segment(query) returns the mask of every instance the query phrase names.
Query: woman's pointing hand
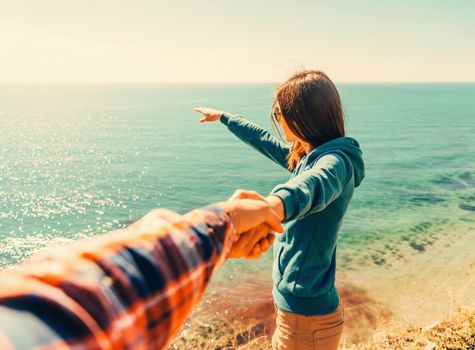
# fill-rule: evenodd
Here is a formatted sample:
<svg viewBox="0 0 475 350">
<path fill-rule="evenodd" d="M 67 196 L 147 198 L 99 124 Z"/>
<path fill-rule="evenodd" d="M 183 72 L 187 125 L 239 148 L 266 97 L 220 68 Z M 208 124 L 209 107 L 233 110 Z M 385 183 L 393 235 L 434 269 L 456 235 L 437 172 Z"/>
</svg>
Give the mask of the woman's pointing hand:
<svg viewBox="0 0 475 350">
<path fill-rule="evenodd" d="M 218 120 L 223 113 L 223 111 L 218 110 L 205 107 L 199 107 L 194 109 L 197 112 L 202 113 L 203 117 L 197 121 L 201 122 L 213 122 Z"/>
</svg>

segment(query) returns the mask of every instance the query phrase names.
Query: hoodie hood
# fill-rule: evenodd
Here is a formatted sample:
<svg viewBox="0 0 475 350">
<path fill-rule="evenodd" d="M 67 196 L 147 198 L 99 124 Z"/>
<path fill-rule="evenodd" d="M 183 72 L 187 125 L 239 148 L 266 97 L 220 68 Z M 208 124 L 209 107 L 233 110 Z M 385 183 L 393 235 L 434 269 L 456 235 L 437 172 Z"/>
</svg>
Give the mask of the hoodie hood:
<svg viewBox="0 0 475 350">
<path fill-rule="evenodd" d="M 319 146 L 308 154 L 308 158 L 307 163 L 312 162 L 325 154 L 332 153 L 344 153 L 351 162 L 353 166 L 354 171 L 355 183 L 355 187 L 358 187 L 364 178 L 365 177 L 364 164 L 362 156 L 362 151 L 360 147 L 358 142 L 354 139 L 350 137 L 340 137 L 327 142 Z"/>
</svg>

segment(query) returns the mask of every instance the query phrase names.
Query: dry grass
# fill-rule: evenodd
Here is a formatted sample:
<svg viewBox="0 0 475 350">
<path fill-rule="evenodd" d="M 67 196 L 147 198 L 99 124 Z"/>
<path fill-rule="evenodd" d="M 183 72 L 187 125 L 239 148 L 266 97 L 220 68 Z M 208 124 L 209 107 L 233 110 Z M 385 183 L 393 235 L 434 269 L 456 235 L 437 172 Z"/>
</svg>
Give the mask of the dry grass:
<svg viewBox="0 0 475 350">
<path fill-rule="evenodd" d="M 471 350 L 475 349 L 475 310 L 470 311 L 459 308 L 455 313 L 444 321 L 429 326 L 421 327 L 411 327 L 397 330 L 380 332 L 372 337 L 371 341 L 363 344 L 354 345 L 346 348 L 348 350 L 413 350 L 437 350 L 441 349 L 452 350 Z"/>
<path fill-rule="evenodd" d="M 195 323 L 188 328 L 186 327 L 174 341 L 169 350 L 193 349 L 214 350 L 226 350 L 237 349 L 241 350 L 254 349 L 267 349 L 271 350 L 271 346 L 268 335 L 266 334 L 265 323 L 260 323 L 250 324 L 246 327 L 241 322 L 235 321 L 226 321 L 221 318 L 219 319 L 213 319 L 206 323 L 199 324 Z"/>
<path fill-rule="evenodd" d="M 412 327 L 380 331 L 374 335 L 370 341 L 344 347 L 343 350 L 437 350 L 441 349 L 452 350 L 475 350 L 475 311 L 459 308 L 455 313 L 444 321 L 423 327 Z M 225 350 L 235 349 L 240 350 L 271 350 L 270 338 L 265 329 L 263 324 L 256 324 L 245 329 L 236 322 L 227 323 L 214 320 L 207 325 L 200 325 L 201 330 L 194 329 L 188 338 L 186 330 L 178 337 L 170 348 L 175 350 L 182 349 Z"/>
<path fill-rule="evenodd" d="M 230 297 L 228 292 L 220 293 L 220 298 L 214 301 L 215 305 L 213 309 L 207 308 L 197 311 L 183 328 L 168 350 L 196 349 L 211 350 L 237 349 L 242 350 L 258 349 L 262 350 L 271 349 L 270 339 L 275 329 L 275 319 L 273 301 L 270 288 L 264 288 L 257 286 L 251 286 L 252 290 L 242 293 L 246 295 L 254 294 L 257 303 L 250 299 L 245 299 L 236 305 L 235 298 Z M 343 337 L 343 343 L 354 344 L 369 339 L 375 331 L 384 327 L 391 316 L 390 312 L 382 305 L 368 297 L 364 291 L 349 284 L 339 284 L 340 298 L 345 306 L 345 331 Z"/>
</svg>

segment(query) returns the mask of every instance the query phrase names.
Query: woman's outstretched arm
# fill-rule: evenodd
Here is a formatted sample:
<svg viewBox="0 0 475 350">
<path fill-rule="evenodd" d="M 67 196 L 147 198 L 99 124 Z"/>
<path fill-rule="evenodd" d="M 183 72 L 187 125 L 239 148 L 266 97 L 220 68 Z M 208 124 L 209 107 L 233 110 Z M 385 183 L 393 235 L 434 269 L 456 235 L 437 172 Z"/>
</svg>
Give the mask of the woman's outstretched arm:
<svg viewBox="0 0 475 350">
<path fill-rule="evenodd" d="M 282 222 L 287 222 L 304 217 L 309 214 L 323 210 L 338 197 L 350 179 L 351 175 L 351 171 L 340 156 L 330 154 L 322 157 L 317 162 L 312 168 L 299 174 L 283 184 L 277 185 L 271 192 L 269 196 L 265 197 L 254 191 L 240 189 L 235 192 L 231 199 L 242 199 L 246 198 L 251 199 L 265 201 Z"/>
<path fill-rule="evenodd" d="M 286 158 L 290 151 L 290 147 L 283 142 L 280 141 L 263 128 L 241 116 L 235 115 L 229 113 L 208 108 L 198 108 L 194 109 L 205 116 L 198 121 L 203 122 L 210 122 L 219 120 L 228 127 L 231 132 L 244 142 L 281 166 L 288 170 Z"/>
</svg>

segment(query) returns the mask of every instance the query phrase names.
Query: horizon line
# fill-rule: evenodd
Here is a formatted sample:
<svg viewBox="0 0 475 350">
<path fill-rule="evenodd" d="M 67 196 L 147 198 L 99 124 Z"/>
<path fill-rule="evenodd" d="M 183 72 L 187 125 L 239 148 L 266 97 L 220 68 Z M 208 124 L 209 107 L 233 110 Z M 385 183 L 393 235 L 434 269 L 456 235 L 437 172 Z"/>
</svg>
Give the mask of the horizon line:
<svg viewBox="0 0 475 350">
<path fill-rule="evenodd" d="M 245 81 L 230 81 L 226 82 L 222 81 L 213 81 L 209 82 L 199 81 L 168 81 L 163 82 L 157 81 L 156 82 L 150 81 L 0 81 L 0 85 L 26 85 L 30 84 L 32 85 L 36 84 L 41 85 L 49 84 L 54 85 L 103 85 L 138 85 L 259 85 L 274 85 L 279 84 L 282 82 L 263 81 L 259 82 Z M 334 81 L 335 84 L 475 84 L 475 80 L 473 81 Z"/>
</svg>

